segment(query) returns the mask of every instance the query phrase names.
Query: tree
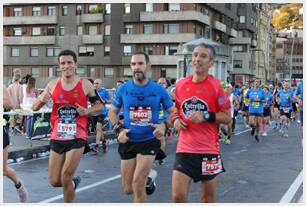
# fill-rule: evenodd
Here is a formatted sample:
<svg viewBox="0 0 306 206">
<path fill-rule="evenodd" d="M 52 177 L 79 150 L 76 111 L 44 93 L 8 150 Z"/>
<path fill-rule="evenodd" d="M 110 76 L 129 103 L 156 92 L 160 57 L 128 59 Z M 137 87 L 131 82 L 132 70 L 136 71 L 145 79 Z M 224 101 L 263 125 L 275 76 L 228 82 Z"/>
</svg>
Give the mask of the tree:
<svg viewBox="0 0 306 206">
<path fill-rule="evenodd" d="M 281 30 L 286 28 L 289 29 L 290 27 L 297 28 L 302 28 L 303 26 L 303 21 L 302 16 L 299 12 L 300 8 L 303 8 L 303 4 L 291 3 L 293 4 L 283 4 L 278 7 L 273 13 L 273 17 L 272 22 L 273 26 L 278 30 Z"/>
</svg>

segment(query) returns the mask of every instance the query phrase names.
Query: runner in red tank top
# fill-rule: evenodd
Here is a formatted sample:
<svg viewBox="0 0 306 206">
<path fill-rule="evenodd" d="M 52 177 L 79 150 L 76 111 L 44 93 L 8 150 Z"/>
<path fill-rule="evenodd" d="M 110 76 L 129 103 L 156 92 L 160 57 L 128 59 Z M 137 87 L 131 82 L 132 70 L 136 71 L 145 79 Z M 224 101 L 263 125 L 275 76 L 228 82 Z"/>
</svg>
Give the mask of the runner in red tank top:
<svg viewBox="0 0 306 206">
<path fill-rule="evenodd" d="M 176 107 L 178 112 L 171 117 L 175 129 L 179 130 L 179 140 L 177 146 L 176 156 L 172 179 L 172 198 L 173 202 L 186 202 L 188 193 L 189 185 L 192 179 L 194 182 L 201 181 L 200 198 L 200 202 L 215 202 L 216 176 L 224 170 L 221 159 L 220 154 L 217 125 L 221 123 L 227 124 L 231 121 L 230 110 L 230 103 L 221 86 L 221 81 L 208 74 L 208 70 L 214 63 L 214 49 L 211 45 L 201 44 L 194 48 L 192 56 L 193 74 L 177 82 L 176 87 Z"/>
<path fill-rule="evenodd" d="M 51 119 L 52 128 L 50 146 L 49 169 L 48 168 L 49 180 L 53 187 L 64 187 L 64 202 L 73 202 L 75 194 L 75 190 L 81 180 L 79 176 L 73 178 L 75 172 L 77 168 L 84 150 L 88 138 L 87 129 L 88 116 L 103 111 L 103 105 L 95 93 L 93 85 L 86 79 L 79 78 L 76 74 L 77 62 L 76 54 L 70 50 L 65 50 L 59 53 L 58 60 L 61 73 L 61 78 L 52 80 L 46 87 L 42 94 L 38 97 L 38 101 L 34 103 L 32 108 L 34 111 L 38 110 L 52 98 L 53 104 Z M 91 102 L 92 106 L 88 109 L 87 98 Z"/>
</svg>

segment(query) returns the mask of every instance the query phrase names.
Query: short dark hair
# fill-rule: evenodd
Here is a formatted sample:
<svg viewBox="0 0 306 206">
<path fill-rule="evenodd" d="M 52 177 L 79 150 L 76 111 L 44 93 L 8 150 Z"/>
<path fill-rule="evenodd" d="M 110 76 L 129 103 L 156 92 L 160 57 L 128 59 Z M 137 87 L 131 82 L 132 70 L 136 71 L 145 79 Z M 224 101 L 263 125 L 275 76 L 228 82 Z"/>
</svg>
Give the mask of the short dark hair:
<svg viewBox="0 0 306 206">
<path fill-rule="evenodd" d="M 136 55 L 144 55 L 146 62 L 147 63 L 151 62 L 150 61 L 148 54 L 144 53 L 146 52 L 137 51 L 139 52 L 135 52 L 133 55 L 133 56 Z"/>
<path fill-rule="evenodd" d="M 210 56 L 213 60 L 216 54 L 214 46 L 213 46 L 209 44 L 203 43 L 201 43 L 197 45 L 196 44 L 195 48 L 201 46 L 199 47 L 204 47 L 210 50 Z"/>
<path fill-rule="evenodd" d="M 77 62 L 77 57 L 74 51 L 70 50 L 62 50 L 58 55 L 58 61 L 59 63 L 59 58 L 62 56 L 72 56 L 75 63 Z"/>
</svg>

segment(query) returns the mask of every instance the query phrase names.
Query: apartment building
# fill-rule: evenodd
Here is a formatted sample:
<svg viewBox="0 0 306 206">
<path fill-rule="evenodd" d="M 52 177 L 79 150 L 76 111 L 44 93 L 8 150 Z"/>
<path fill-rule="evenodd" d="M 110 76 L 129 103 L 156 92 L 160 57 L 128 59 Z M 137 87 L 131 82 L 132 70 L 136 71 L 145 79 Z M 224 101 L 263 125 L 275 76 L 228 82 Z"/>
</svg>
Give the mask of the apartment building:
<svg viewBox="0 0 306 206">
<path fill-rule="evenodd" d="M 233 46 L 233 52 L 226 53 L 230 59 L 224 67 L 217 66 L 215 71 L 222 79 L 229 76 L 233 79 L 239 79 L 246 80 L 254 75 L 250 65 L 250 49 L 256 46 L 257 4 L 210 4 L 188 3 L 153 3 L 79 4 L 44 4 L 4 4 L 4 82 L 8 81 L 14 69 L 18 68 L 22 70 L 22 75 L 31 74 L 38 79 L 38 87 L 43 87 L 48 80 L 60 75 L 57 63 L 57 54 L 63 49 L 72 49 L 78 54 L 78 75 L 91 78 L 102 78 L 105 87 L 114 87 L 117 79 L 129 79 L 132 75 L 129 65 L 130 55 L 136 51 L 144 51 L 150 55 L 152 67 L 147 74 L 150 78 L 156 79 L 160 77 L 177 77 L 177 67 L 179 66 L 176 55 L 179 46 L 199 38 L 205 38 L 226 46 Z"/>
<path fill-rule="evenodd" d="M 303 77 L 303 30 L 288 30 L 286 31 L 282 31 L 278 33 L 278 37 L 276 39 L 276 76 L 277 80 L 290 80 L 290 68 L 291 70 L 291 79 L 302 79 Z"/>
</svg>

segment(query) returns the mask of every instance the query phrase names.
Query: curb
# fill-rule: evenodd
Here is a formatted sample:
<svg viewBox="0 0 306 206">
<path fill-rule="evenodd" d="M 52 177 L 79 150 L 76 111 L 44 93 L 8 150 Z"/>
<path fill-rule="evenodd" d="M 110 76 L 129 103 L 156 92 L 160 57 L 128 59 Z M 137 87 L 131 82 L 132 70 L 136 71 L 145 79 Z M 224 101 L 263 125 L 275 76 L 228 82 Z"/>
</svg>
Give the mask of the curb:
<svg viewBox="0 0 306 206">
<path fill-rule="evenodd" d="M 18 163 L 22 161 L 28 160 L 40 157 L 48 156 L 49 154 L 50 148 L 49 141 L 46 141 L 46 145 L 43 145 L 24 149 L 15 151 L 9 152 L 8 157 L 8 164 L 14 163 Z M 111 140 L 116 139 L 115 133 L 106 131 L 104 134 L 106 139 Z M 92 136 L 92 135 L 88 137 L 88 144 L 94 143 L 95 141 L 95 136 Z"/>
</svg>

